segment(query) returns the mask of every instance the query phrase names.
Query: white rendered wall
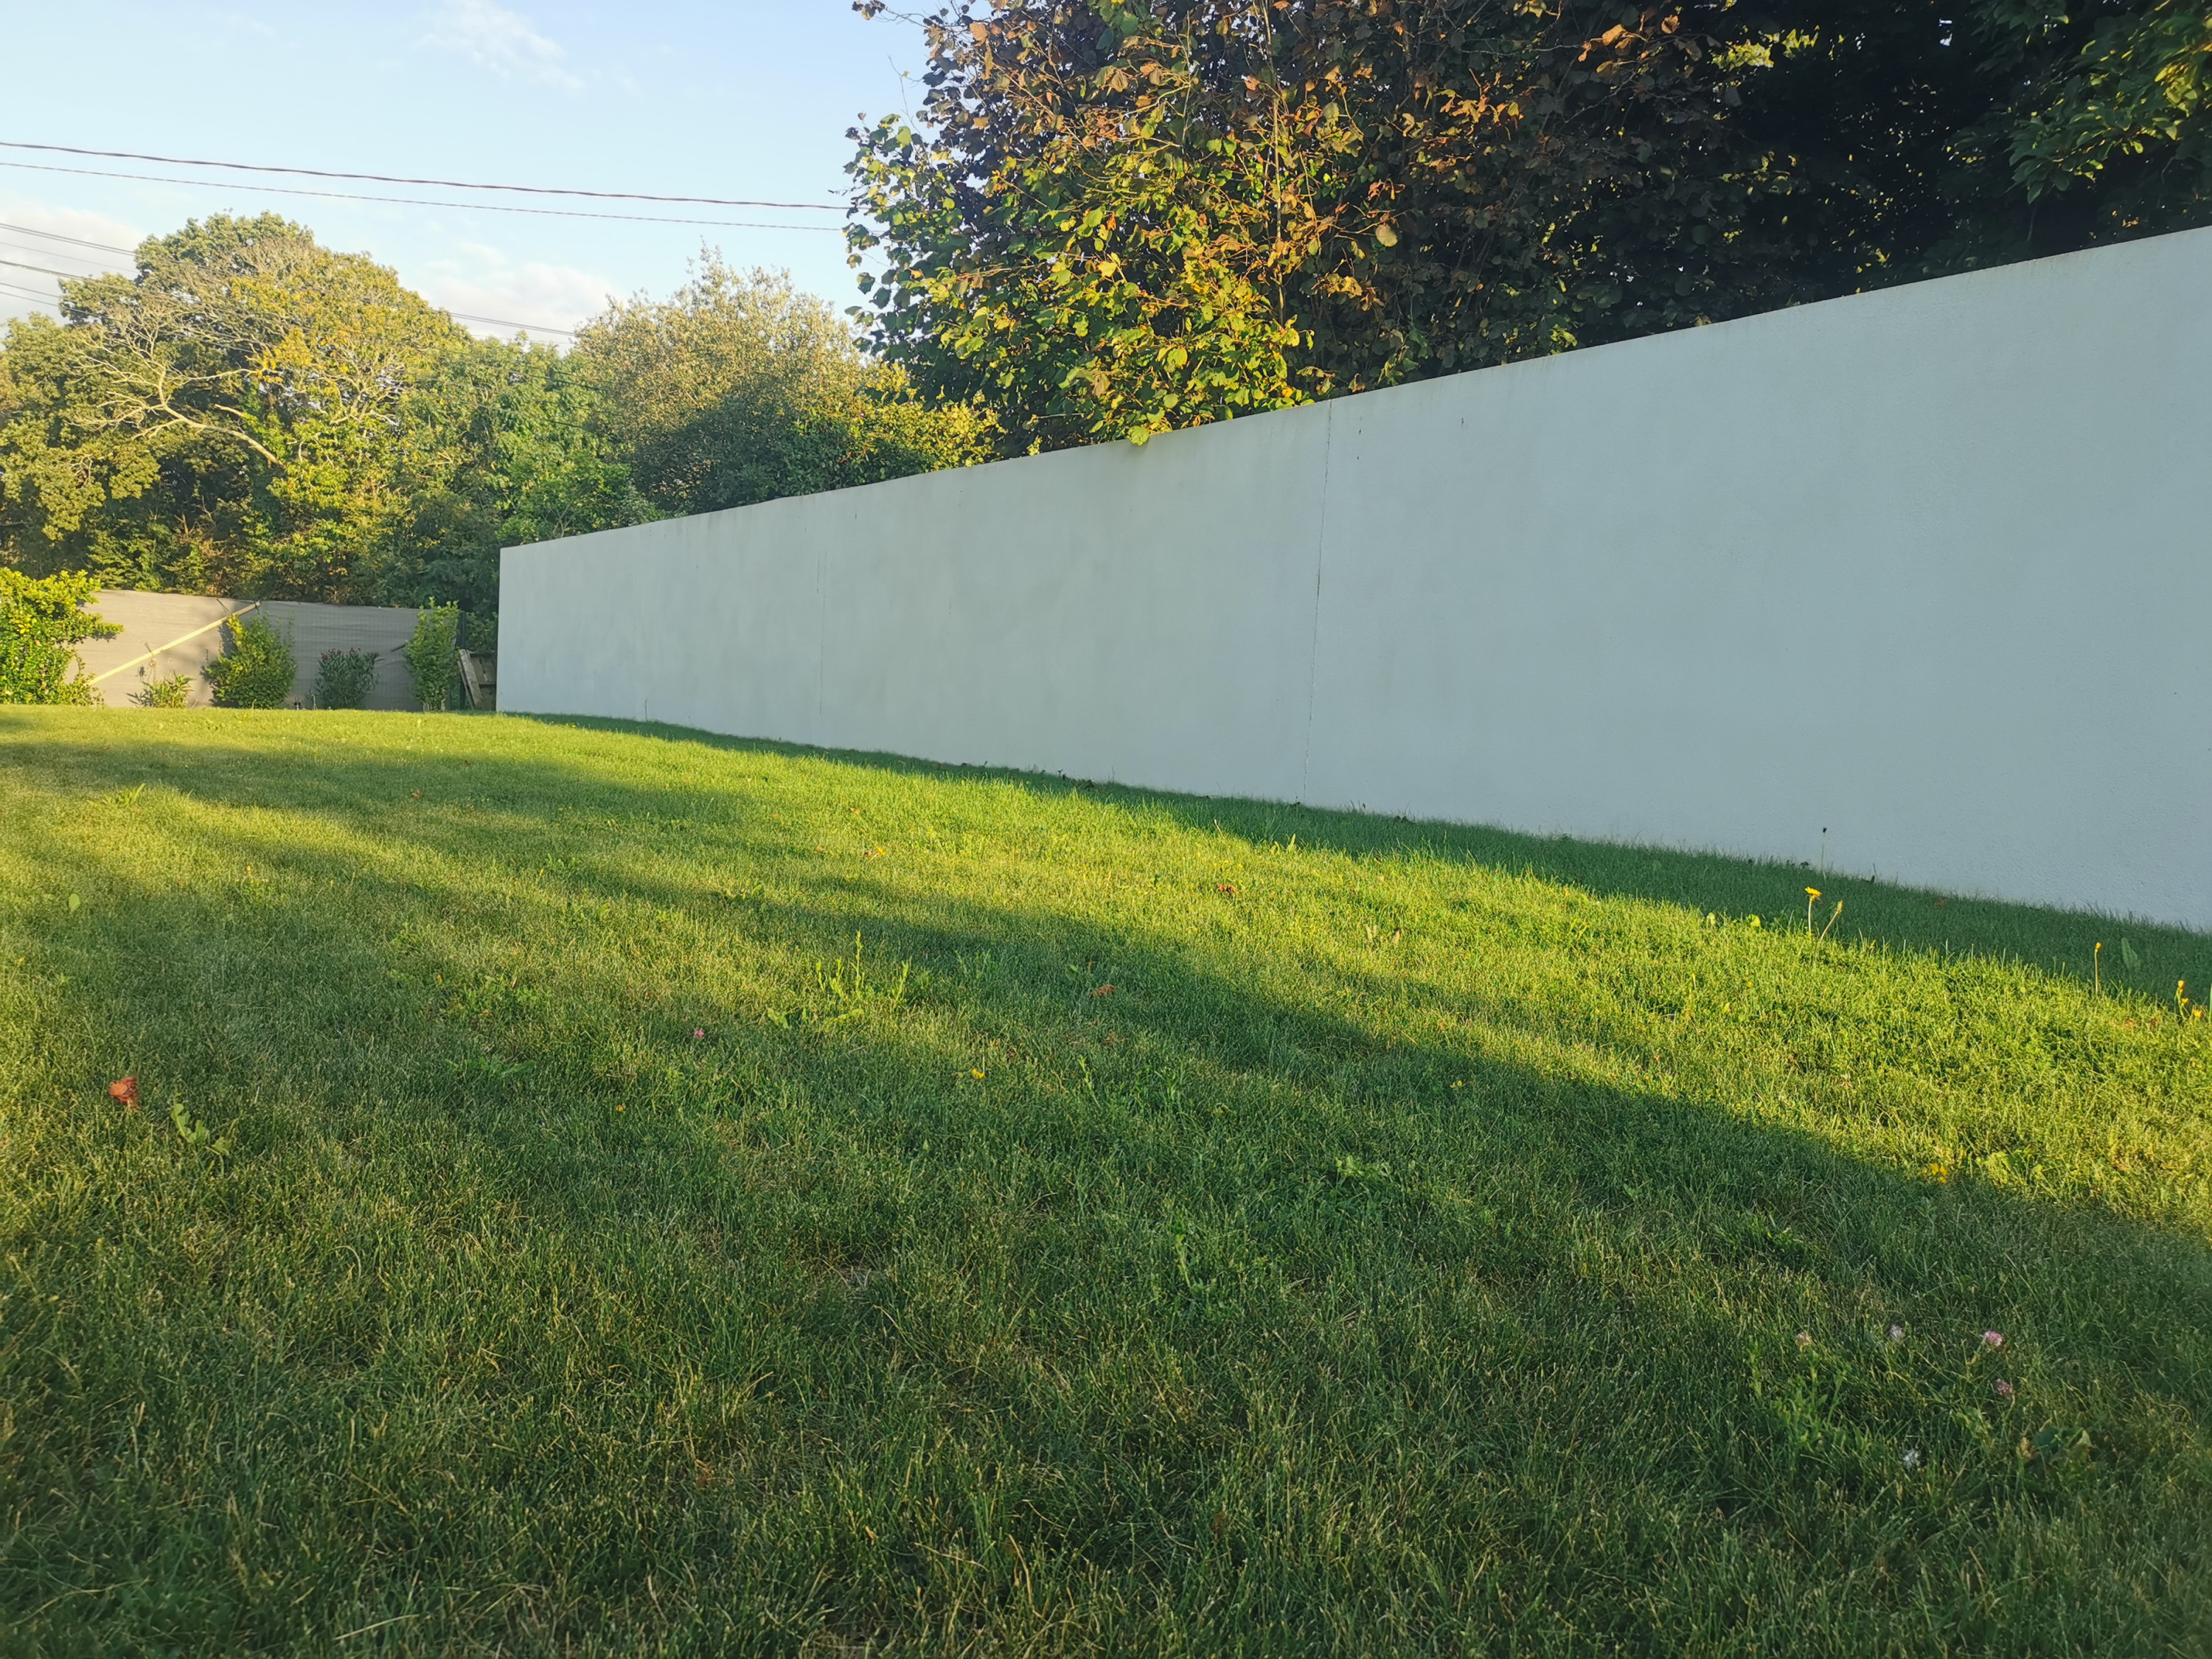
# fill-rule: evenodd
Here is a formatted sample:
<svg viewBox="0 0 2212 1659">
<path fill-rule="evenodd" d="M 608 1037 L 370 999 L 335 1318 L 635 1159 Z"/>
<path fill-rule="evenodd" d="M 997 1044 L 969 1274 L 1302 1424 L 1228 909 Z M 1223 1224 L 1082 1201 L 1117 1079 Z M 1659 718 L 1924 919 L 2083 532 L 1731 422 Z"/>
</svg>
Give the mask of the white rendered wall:
<svg viewBox="0 0 2212 1659">
<path fill-rule="evenodd" d="M 1170 434 L 510 550 L 501 572 L 501 707 L 651 719 L 726 733 L 1782 859 L 1826 857 L 1834 871 L 2212 928 L 2212 229 L 2034 262 Z"/>
</svg>

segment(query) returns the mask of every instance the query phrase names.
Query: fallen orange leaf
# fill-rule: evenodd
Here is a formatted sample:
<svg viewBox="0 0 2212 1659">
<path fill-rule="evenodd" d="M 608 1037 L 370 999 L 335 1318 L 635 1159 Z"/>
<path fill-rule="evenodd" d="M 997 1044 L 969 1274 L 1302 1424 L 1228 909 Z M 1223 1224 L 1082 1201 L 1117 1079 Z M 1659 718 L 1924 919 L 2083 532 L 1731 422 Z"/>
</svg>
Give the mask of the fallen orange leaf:
<svg viewBox="0 0 2212 1659">
<path fill-rule="evenodd" d="M 137 1079 L 132 1075 L 112 1083 L 108 1086 L 108 1092 L 112 1098 L 135 1110 L 137 1107 L 139 1097 Z"/>
</svg>

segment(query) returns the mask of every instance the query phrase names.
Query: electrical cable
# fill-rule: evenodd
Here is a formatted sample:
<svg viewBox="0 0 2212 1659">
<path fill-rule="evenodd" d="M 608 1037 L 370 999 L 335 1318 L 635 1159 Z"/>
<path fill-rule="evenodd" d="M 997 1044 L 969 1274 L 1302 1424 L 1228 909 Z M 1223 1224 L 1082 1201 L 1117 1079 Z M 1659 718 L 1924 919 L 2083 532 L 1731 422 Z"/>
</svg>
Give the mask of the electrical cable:
<svg viewBox="0 0 2212 1659">
<path fill-rule="evenodd" d="M 577 331 L 550 325 L 489 317 L 449 310 L 447 313 L 458 321 L 476 323 L 489 326 L 509 328 L 528 332 L 574 337 Z M 0 267 L 33 271 L 60 278 L 79 281 L 92 276 L 123 274 L 112 272 L 73 273 L 0 257 Z"/>
<path fill-rule="evenodd" d="M 75 258 L 92 264 L 92 255 L 74 252 L 66 250 L 32 245 L 0 234 L 0 252 L 30 255 L 35 258 Z M 113 260 L 106 259 L 100 262 L 105 267 L 112 268 Z M 100 274 L 94 270 L 75 274 Z"/>
<path fill-rule="evenodd" d="M 75 280 L 81 280 L 105 275 L 114 275 L 122 273 L 100 271 L 92 272 L 70 272 L 3 258 L 0 258 L 0 267 L 36 271 L 56 277 Z"/>
<path fill-rule="evenodd" d="M 59 309 L 59 301 L 57 296 L 42 294 L 0 280 L 0 292 L 25 300 Z"/>
<path fill-rule="evenodd" d="M 455 320 L 574 338 L 577 330 L 447 310 Z M 53 276 L 74 280 L 96 276 L 128 274 L 112 271 L 70 272 L 0 257 L 0 267 L 36 271 Z M 17 228 L 0 225 L 0 230 Z M 89 247 L 107 246 L 87 243 Z M 122 253 L 129 250 L 109 249 Z"/>
<path fill-rule="evenodd" d="M 448 310 L 447 314 L 457 321 L 520 330 L 526 332 L 558 335 L 574 339 L 579 331 L 465 313 Z"/>
<path fill-rule="evenodd" d="M 27 270 L 36 270 L 48 275 L 74 280 L 128 273 L 117 272 L 112 270 L 62 270 L 35 263 L 35 256 L 46 253 L 46 250 L 23 248 L 0 240 L 0 264 L 14 264 Z M 32 255 L 32 259 L 17 258 L 16 255 Z"/>
<path fill-rule="evenodd" d="M 30 235 L 110 252 L 128 255 L 134 252 L 136 249 L 95 242 L 33 228 L 0 222 L 0 230 Z"/>
<path fill-rule="evenodd" d="M 574 337 L 575 330 L 451 311 L 447 313 L 458 320 Z M 109 252 L 129 255 L 136 250 L 37 230 L 0 222 L 0 231 L 48 237 Z M 76 278 L 81 276 L 125 273 L 108 271 L 69 273 L 0 258 L 0 264 L 16 265 L 22 269 L 40 270 L 46 274 Z"/>
<path fill-rule="evenodd" d="M 531 332 L 574 337 L 576 330 L 448 311 L 447 314 L 456 320 Z M 90 276 L 120 274 L 110 272 L 72 273 L 0 257 L 0 268 L 34 271 L 59 278 L 80 280 Z"/>
<path fill-rule="evenodd" d="M 0 141 L 0 148 L 229 170 L 421 186 L 726 207 L 752 207 L 843 212 L 842 204 L 678 195 L 469 182 L 441 179 L 325 170 L 287 166 L 249 164 L 15 141 Z"/>
<path fill-rule="evenodd" d="M 421 206 L 471 212 L 490 212 L 604 221 L 807 232 L 839 232 L 841 226 L 822 224 L 795 225 L 652 216 L 592 212 L 580 210 L 531 208 L 488 203 L 442 201 L 361 193 L 331 191 L 227 180 L 234 188 L 313 198 Z M 216 181 L 5 161 L 0 161 L 0 167 L 155 183 L 201 189 L 210 188 Z"/>
</svg>

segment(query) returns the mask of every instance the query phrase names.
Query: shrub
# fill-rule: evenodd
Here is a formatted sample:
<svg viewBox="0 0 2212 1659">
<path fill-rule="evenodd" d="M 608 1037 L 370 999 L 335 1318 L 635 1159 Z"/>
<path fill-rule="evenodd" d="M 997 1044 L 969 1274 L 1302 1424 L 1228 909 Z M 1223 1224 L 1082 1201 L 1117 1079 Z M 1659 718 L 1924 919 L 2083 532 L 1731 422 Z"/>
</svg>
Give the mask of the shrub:
<svg viewBox="0 0 2212 1659">
<path fill-rule="evenodd" d="M 314 706 L 326 709 L 358 709 L 363 706 L 373 684 L 379 654 L 349 648 L 327 651 L 320 658 L 313 693 Z"/>
<path fill-rule="evenodd" d="M 283 708 L 289 700 L 297 675 L 296 659 L 290 643 L 260 617 L 241 622 L 234 617 L 223 625 L 228 645 L 226 654 L 208 664 L 204 670 L 217 703 L 227 708 Z"/>
<path fill-rule="evenodd" d="M 146 680 L 130 699 L 137 706 L 152 708 L 186 708 L 191 678 L 189 673 L 181 673 L 167 678 Z"/>
<path fill-rule="evenodd" d="M 90 703 L 95 693 L 79 666 L 74 675 L 75 645 L 87 639 L 111 637 L 122 630 L 82 609 L 97 588 L 94 577 L 81 573 L 66 573 L 36 580 L 9 568 L 0 567 L 0 703 Z"/>
<path fill-rule="evenodd" d="M 429 604 L 421 608 L 413 636 L 404 652 L 417 699 L 426 711 L 446 709 L 458 678 L 457 641 L 460 611 L 458 605 Z"/>
</svg>

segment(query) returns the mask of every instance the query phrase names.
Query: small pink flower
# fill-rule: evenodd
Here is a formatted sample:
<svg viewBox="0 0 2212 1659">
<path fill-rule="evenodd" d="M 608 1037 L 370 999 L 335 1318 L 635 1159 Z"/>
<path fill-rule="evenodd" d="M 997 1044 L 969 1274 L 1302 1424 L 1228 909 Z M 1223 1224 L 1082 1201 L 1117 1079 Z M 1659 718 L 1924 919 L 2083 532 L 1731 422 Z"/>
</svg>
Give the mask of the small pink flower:
<svg viewBox="0 0 2212 1659">
<path fill-rule="evenodd" d="M 1981 1340 L 1984 1346 L 1991 1348 L 1996 1348 L 2002 1346 L 2004 1340 L 2002 1334 L 1994 1329 L 1984 1331 Z"/>
<path fill-rule="evenodd" d="M 2014 1385 L 2008 1381 L 2002 1378 L 1997 1380 L 1995 1385 L 1996 1391 L 2000 1397 L 2009 1400 L 2014 1397 Z"/>
<path fill-rule="evenodd" d="M 695 1042 L 703 1040 L 705 1033 L 702 1028 L 695 1028 L 690 1035 Z"/>
</svg>

